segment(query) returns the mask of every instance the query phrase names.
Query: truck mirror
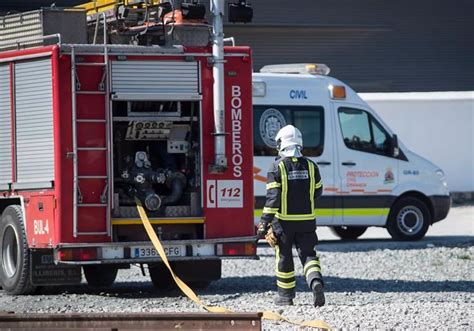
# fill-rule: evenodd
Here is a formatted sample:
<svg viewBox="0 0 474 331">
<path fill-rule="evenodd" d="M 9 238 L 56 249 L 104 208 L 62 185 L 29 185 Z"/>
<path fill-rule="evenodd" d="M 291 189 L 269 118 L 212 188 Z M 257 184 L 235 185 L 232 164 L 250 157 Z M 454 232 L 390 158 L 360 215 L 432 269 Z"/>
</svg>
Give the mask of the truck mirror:
<svg viewBox="0 0 474 331">
<path fill-rule="evenodd" d="M 391 142 L 391 155 L 395 157 L 398 157 L 399 155 L 399 151 L 398 138 L 396 134 L 395 133 L 392 137 Z"/>
</svg>

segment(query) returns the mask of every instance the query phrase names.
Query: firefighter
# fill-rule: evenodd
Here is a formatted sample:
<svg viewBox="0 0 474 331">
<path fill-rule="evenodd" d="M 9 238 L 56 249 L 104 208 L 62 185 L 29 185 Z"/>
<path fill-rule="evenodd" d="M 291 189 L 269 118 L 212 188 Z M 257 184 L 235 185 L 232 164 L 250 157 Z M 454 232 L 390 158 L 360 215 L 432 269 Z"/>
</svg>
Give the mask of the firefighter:
<svg viewBox="0 0 474 331">
<path fill-rule="evenodd" d="M 313 302 L 315 307 L 322 307 L 325 303 L 325 299 L 319 258 L 314 248 L 317 243 L 315 212 L 315 202 L 322 193 L 322 183 L 319 171 L 316 164 L 301 154 L 303 143 L 302 135 L 299 129 L 290 124 L 280 129 L 275 138 L 279 155 L 268 172 L 266 200 L 261 219 L 256 232 L 261 238 L 265 237 L 271 246 L 275 246 L 276 260 L 276 273 L 278 293 L 274 304 L 281 305 L 293 305 L 296 282 L 292 250 L 293 243 L 295 245 L 302 264 L 306 281 L 309 287 L 313 292 Z"/>
</svg>

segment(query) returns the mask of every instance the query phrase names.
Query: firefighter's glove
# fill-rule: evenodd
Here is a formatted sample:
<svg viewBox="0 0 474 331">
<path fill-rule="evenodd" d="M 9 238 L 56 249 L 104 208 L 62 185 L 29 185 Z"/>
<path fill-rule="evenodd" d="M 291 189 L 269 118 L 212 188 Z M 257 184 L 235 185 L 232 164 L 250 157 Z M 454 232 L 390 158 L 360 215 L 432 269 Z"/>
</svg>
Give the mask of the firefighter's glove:
<svg viewBox="0 0 474 331">
<path fill-rule="evenodd" d="M 269 222 L 268 222 L 261 220 L 257 227 L 257 236 L 262 239 L 266 236 L 270 227 L 270 226 Z"/>
<path fill-rule="evenodd" d="M 278 243 L 277 238 L 274 233 L 271 226 L 270 226 L 268 231 L 266 235 L 265 234 L 265 238 L 268 243 L 271 247 L 275 247 Z"/>
</svg>

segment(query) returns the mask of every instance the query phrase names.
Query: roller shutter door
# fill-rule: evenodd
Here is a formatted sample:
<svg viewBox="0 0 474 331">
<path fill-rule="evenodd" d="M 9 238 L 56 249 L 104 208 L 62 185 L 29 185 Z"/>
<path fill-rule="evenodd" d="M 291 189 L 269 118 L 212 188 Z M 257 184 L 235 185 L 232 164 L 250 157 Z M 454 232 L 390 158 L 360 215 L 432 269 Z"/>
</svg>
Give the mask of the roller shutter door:
<svg viewBox="0 0 474 331">
<path fill-rule="evenodd" d="M 114 99 L 131 99 L 131 98 L 155 100 L 173 98 L 195 99 L 199 98 L 199 74 L 197 62 L 159 61 L 114 61 L 112 64 L 112 90 Z"/>
<path fill-rule="evenodd" d="M 52 75 L 51 58 L 20 63 L 15 64 L 15 84 L 16 88 L 15 93 L 16 123 L 17 183 L 35 183 L 35 188 L 41 183 L 50 183 L 54 178 L 54 160 L 53 127 L 52 82 Z"/>
<path fill-rule="evenodd" d="M 8 183 L 12 183 L 12 158 L 11 135 L 11 107 L 10 84 L 10 69 L 9 65 L 1 65 L 0 68 L 0 190 L 3 189 L 8 188 Z"/>
</svg>

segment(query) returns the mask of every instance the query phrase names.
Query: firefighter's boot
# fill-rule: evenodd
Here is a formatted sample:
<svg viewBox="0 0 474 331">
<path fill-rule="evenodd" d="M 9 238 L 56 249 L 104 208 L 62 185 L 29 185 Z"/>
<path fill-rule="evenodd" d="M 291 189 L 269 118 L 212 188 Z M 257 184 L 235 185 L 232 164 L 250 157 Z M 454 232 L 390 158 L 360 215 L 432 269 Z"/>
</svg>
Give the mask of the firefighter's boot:
<svg viewBox="0 0 474 331">
<path fill-rule="evenodd" d="M 320 307 L 324 306 L 325 302 L 325 298 L 323 285 L 321 281 L 316 279 L 312 283 L 311 290 L 312 288 L 313 294 L 313 302 L 315 307 Z"/>
<path fill-rule="evenodd" d="M 278 295 L 275 299 L 274 304 L 280 306 L 290 306 L 294 305 L 293 300 L 293 299 L 285 297 Z"/>
</svg>

